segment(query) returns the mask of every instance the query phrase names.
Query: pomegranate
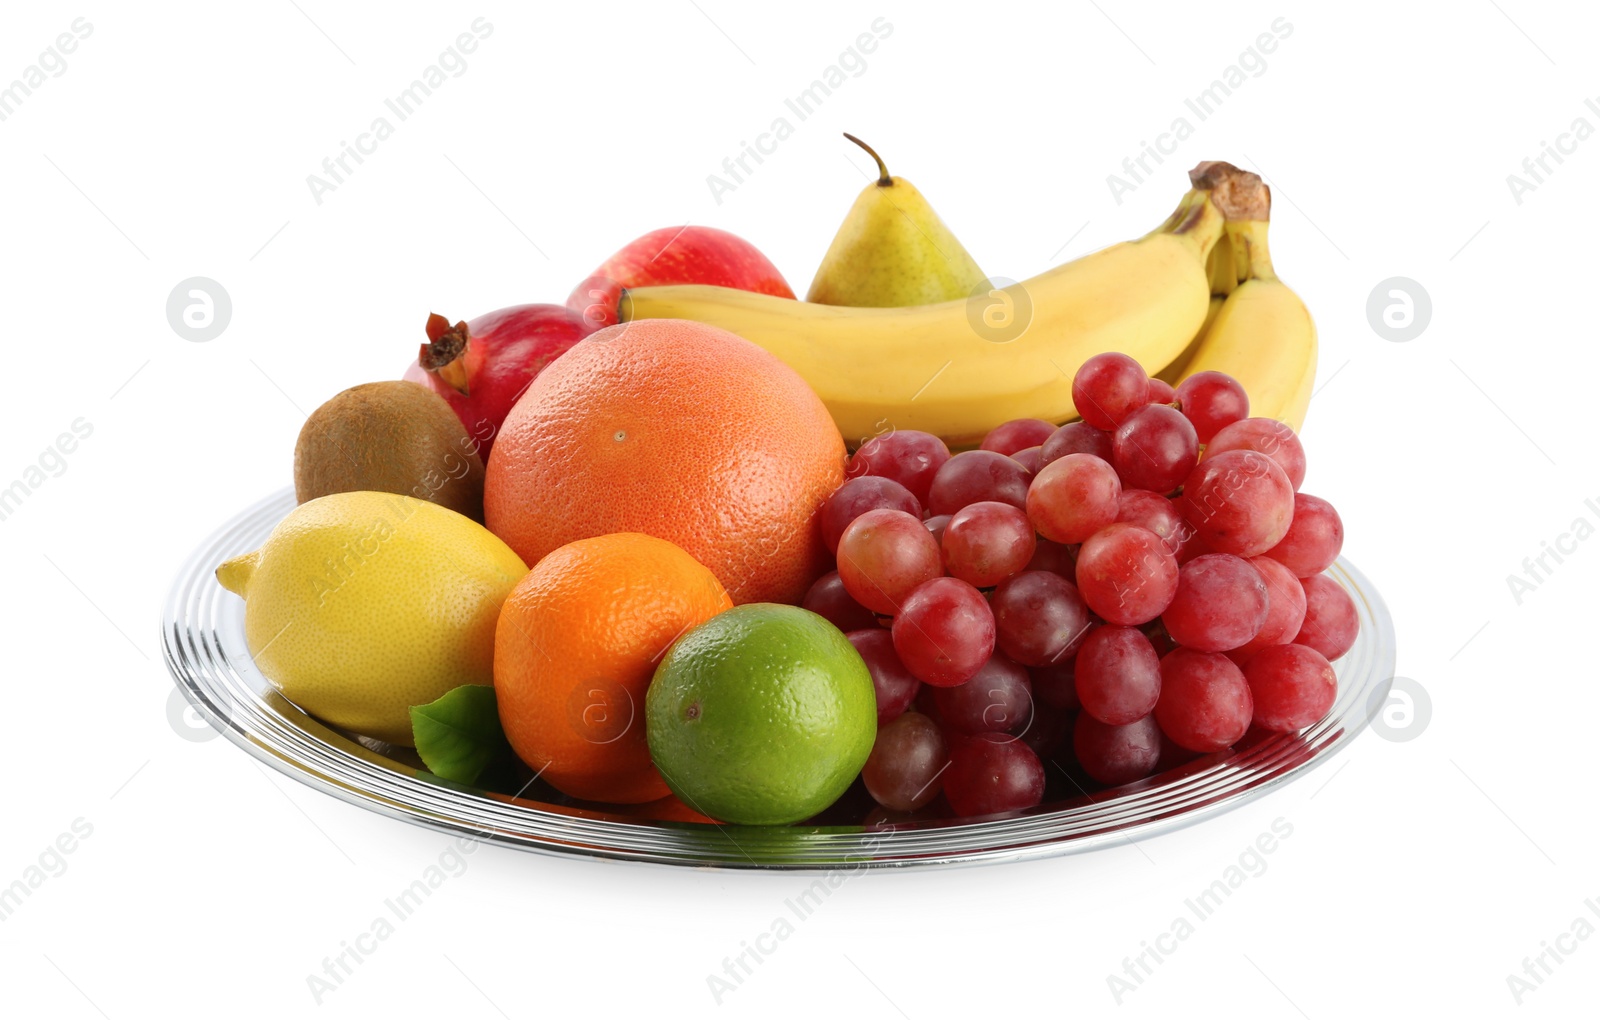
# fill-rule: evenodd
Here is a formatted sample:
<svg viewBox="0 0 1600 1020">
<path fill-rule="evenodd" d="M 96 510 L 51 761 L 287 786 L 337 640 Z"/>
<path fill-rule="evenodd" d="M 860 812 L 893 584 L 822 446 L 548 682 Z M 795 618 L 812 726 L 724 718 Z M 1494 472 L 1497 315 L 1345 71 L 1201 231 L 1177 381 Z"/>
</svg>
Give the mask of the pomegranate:
<svg viewBox="0 0 1600 1020">
<path fill-rule="evenodd" d="M 449 403 L 471 436 L 480 444 L 480 452 L 485 463 L 504 419 L 533 379 L 559 356 L 595 329 L 583 316 L 563 306 L 551 304 L 527 304 L 501 309 L 452 326 L 443 315 L 430 314 L 426 327 L 428 342 L 421 345 L 418 357 L 404 373 L 404 378 L 435 390 Z"/>
</svg>

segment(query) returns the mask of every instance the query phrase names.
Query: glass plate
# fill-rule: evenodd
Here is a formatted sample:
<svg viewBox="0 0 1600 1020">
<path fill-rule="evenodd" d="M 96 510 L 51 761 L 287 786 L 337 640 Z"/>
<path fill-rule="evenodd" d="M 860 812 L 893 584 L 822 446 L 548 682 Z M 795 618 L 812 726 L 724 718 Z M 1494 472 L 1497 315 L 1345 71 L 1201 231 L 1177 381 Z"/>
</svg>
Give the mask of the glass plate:
<svg viewBox="0 0 1600 1020">
<path fill-rule="evenodd" d="M 747 827 L 643 820 L 572 802 L 540 782 L 516 797 L 479 791 L 436 778 L 418 766 L 414 752 L 341 733 L 310 717 L 277 693 L 255 667 L 244 644 L 243 601 L 222 589 L 212 573 L 224 559 L 255 549 L 296 503 L 287 488 L 245 510 L 205 541 L 182 567 L 168 596 L 163 623 L 164 656 L 180 691 L 219 731 L 256 758 L 305 784 L 371 810 L 432 828 L 540 852 L 678 865 L 799 870 L 940 865 L 1009 861 L 1085 851 L 1183 827 L 1248 802 L 1317 768 L 1354 740 L 1386 697 L 1395 661 L 1395 634 L 1387 610 L 1371 583 L 1342 558 L 1329 572 L 1356 601 L 1361 629 L 1354 648 L 1335 664 L 1340 685 L 1336 704 L 1323 720 L 1298 734 L 1268 736 L 1251 746 L 1210 755 L 1128 786 L 1092 792 L 1057 788 L 1065 773 L 1054 777 L 1046 796 L 1064 795 L 1026 812 L 980 820 L 931 820 L 885 826 L 864 825 L 870 802 L 850 795 L 827 816 L 856 824 Z"/>
</svg>

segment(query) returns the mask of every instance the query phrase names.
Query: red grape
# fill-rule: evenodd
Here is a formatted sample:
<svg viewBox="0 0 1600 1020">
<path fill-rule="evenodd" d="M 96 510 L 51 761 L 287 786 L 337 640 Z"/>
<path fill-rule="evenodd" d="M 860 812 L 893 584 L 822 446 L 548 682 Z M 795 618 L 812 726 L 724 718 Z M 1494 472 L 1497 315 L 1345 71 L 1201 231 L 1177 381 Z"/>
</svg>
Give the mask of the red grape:
<svg viewBox="0 0 1600 1020">
<path fill-rule="evenodd" d="M 927 717 L 916 712 L 907 712 L 879 729 L 873 748 L 860 774 L 869 794 L 884 807 L 898 811 L 911 811 L 930 803 L 941 791 L 940 778 L 948 764 L 948 748 L 938 725 Z"/>
<path fill-rule="evenodd" d="M 848 633 L 847 637 L 865 662 L 873 681 L 877 708 L 877 722 L 880 727 L 904 713 L 911 705 L 923 685 L 903 665 L 894 651 L 891 632 L 875 626 L 869 629 L 856 630 Z"/>
<path fill-rule="evenodd" d="M 1094 612 L 1109 623 L 1124 625 L 1143 624 L 1161 615 L 1178 591 L 1180 572 L 1176 559 L 1162 538 L 1134 524 L 1114 523 L 1095 533 L 1079 550 L 1075 575 L 1081 595 Z"/>
<path fill-rule="evenodd" d="M 878 626 L 875 615 L 853 599 L 845 588 L 837 571 L 831 571 L 815 581 L 803 599 L 802 607 L 822 616 L 840 630 L 846 632 Z"/>
<path fill-rule="evenodd" d="M 1113 465 L 1124 487 L 1168 493 L 1178 488 L 1198 463 L 1199 447 L 1195 429 L 1184 415 L 1171 407 L 1161 404 L 1150 404 L 1128 415 L 1113 435 Z"/>
<path fill-rule="evenodd" d="M 937 577 L 919 586 L 905 599 L 903 609 L 895 618 L 891 631 L 895 650 L 910 672 L 925 683 L 940 687 L 949 687 L 964 683 L 977 673 L 992 654 L 995 646 L 996 624 L 988 603 L 975 587 L 956 578 Z"/>
<path fill-rule="evenodd" d="M 1072 711 L 1078 710 L 1082 705 L 1077 696 L 1075 677 L 1075 658 L 1069 658 L 1060 663 L 1030 668 L 1029 672 L 1036 702 L 1054 709 Z"/>
<path fill-rule="evenodd" d="M 1176 401 L 1176 392 L 1173 386 L 1161 379 L 1152 376 L 1149 381 L 1149 388 L 1146 402 L 1154 404 L 1170 404 Z"/>
<path fill-rule="evenodd" d="M 838 548 L 838 571 L 844 586 L 854 600 L 873 612 L 894 615 L 915 588 L 929 580 L 943 576 L 943 566 L 939 546 L 929 531 L 917 517 L 900 510 L 873 509 L 858 517 L 845 529 Z"/>
<path fill-rule="evenodd" d="M 1154 717 L 1149 715 L 1123 725 L 1109 725 L 1095 718 L 1086 711 L 1078 714 L 1074 730 L 1073 740 L 1075 754 L 1084 771 L 1097 782 L 1110 786 L 1117 786 L 1136 781 L 1152 774 L 1156 769 L 1161 753 L 1161 734 Z"/>
<path fill-rule="evenodd" d="M 921 431 L 895 431 L 869 440 L 860 447 L 849 461 L 846 473 L 849 477 L 864 476 L 885 477 L 901 483 L 924 506 L 928 504 L 930 486 L 936 473 L 950 458 L 950 453 L 944 442 L 936 436 Z"/>
<path fill-rule="evenodd" d="M 1147 403 L 1149 391 L 1148 375 L 1138 362 L 1125 354 L 1108 352 L 1088 358 L 1074 376 L 1071 389 L 1074 406 L 1082 420 L 1096 428 L 1110 430 L 1119 425 L 1128 414 Z"/>
<path fill-rule="evenodd" d="M 1323 572 L 1337 560 L 1343 541 L 1343 523 L 1332 504 L 1318 497 L 1296 492 L 1292 520 L 1288 531 L 1280 542 L 1267 551 L 1265 555 L 1282 563 L 1300 578 L 1309 577 Z"/>
<path fill-rule="evenodd" d="M 933 514 L 951 514 L 969 504 L 982 501 L 998 501 L 1025 509 L 1031 477 L 1023 466 L 1011 457 L 991 451 L 974 450 L 960 453 L 952 457 L 938 470 L 930 489 L 928 508 Z"/>
<path fill-rule="evenodd" d="M 1294 515 L 1294 492 L 1283 470 L 1268 456 L 1254 451 L 1230 451 L 1202 461 L 1187 477 L 1179 504 L 1185 518 L 1213 550 L 1248 557 L 1266 553 L 1286 535 Z"/>
<path fill-rule="evenodd" d="M 1261 630 L 1268 616 L 1269 594 L 1263 575 L 1246 560 L 1229 554 L 1209 554 L 1196 558 L 1180 568 L 1176 595 L 1161 616 L 1168 634 L 1182 647 L 1203 652 L 1220 652 L 1238 648 L 1250 641 Z"/>
<path fill-rule="evenodd" d="M 877 476 L 864 476 L 847 480 L 823 502 L 820 512 L 822 534 L 830 552 L 837 553 L 840 538 L 850 523 L 869 510 L 884 508 L 902 511 L 921 519 L 922 507 L 910 491 L 896 481 Z"/>
<path fill-rule="evenodd" d="M 1190 751 L 1209 753 L 1225 749 L 1240 739 L 1249 728 L 1253 713 L 1250 689 L 1240 669 L 1223 655 L 1178 648 L 1161 659 L 1162 689 L 1153 714 L 1161 729 L 1173 742 Z"/>
<path fill-rule="evenodd" d="M 923 524 L 940 544 L 942 549 L 943 536 L 952 515 L 937 515 L 926 519 Z"/>
<path fill-rule="evenodd" d="M 1336 581 L 1324 574 L 1302 579 L 1306 597 L 1306 608 L 1304 622 L 1293 643 L 1313 648 L 1330 661 L 1336 660 L 1348 652 L 1355 642 L 1359 628 L 1359 620 L 1353 600 Z"/>
<path fill-rule="evenodd" d="M 1208 443 L 1222 428 L 1247 418 L 1249 411 L 1249 400 L 1244 388 L 1233 378 L 1223 373 L 1212 371 L 1204 371 L 1192 375 L 1180 382 L 1176 389 L 1176 396 L 1184 414 L 1194 424 L 1200 443 Z"/>
<path fill-rule="evenodd" d="M 1036 473 L 1042 466 L 1042 446 L 1032 446 L 1013 453 L 1009 455 L 1020 464 L 1031 474 Z"/>
<path fill-rule="evenodd" d="M 1084 712 L 1103 723 L 1113 726 L 1123 726 L 1149 715 L 1157 703 L 1161 683 L 1160 660 L 1148 639 L 1138 629 L 1122 626 L 1106 626 L 1092 630 L 1075 656 L 1076 689 Z"/>
<path fill-rule="evenodd" d="M 1011 420 L 993 428 L 981 442 L 980 449 L 997 452 L 1008 456 L 1027 448 L 1040 445 L 1054 433 L 1057 426 L 1049 421 L 1029 418 Z"/>
<path fill-rule="evenodd" d="M 1333 705 L 1337 691 L 1336 673 L 1328 660 L 1316 650 L 1300 644 L 1283 644 L 1265 649 L 1253 656 L 1243 672 L 1252 694 L 1254 725 L 1272 732 L 1285 733 L 1297 731 L 1321 719 Z"/>
<path fill-rule="evenodd" d="M 940 541 L 947 572 L 978 587 L 989 587 L 1025 568 L 1035 552 L 1036 540 L 1033 527 L 1024 511 L 1005 503 L 986 501 L 967 505 L 952 515 Z"/>
<path fill-rule="evenodd" d="M 1294 489 L 1298 491 L 1304 479 L 1307 465 L 1306 456 L 1300 440 L 1290 426 L 1274 419 L 1257 417 L 1244 419 L 1224 427 L 1207 443 L 1204 458 L 1235 450 L 1252 450 L 1269 456 L 1282 468 Z"/>
<path fill-rule="evenodd" d="M 959 741 L 953 749 L 943 783 L 946 799 L 957 816 L 968 817 L 1020 810 L 1036 806 L 1042 801 L 1045 787 L 1044 769 L 1038 757 L 1024 742 L 1000 733 L 983 733 Z"/>
<path fill-rule="evenodd" d="M 1111 465 L 1104 460 L 1085 454 L 1069 454 L 1046 465 L 1034 479 L 1026 494 L 1025 509 L 1035 528 L 1047 539 L 1066 544 L 1081 543 L 1105 526 L 1114 522 L 1117 515 L 1121 485 Z"/>
<path fill-rule="evenodd" d="M 1261 575 L 1268 589 L 1268 614 L 1256 636 L 1229 654 L 1238 663 L 1264 648 L 1291 642 L 1298 633 L 1303 623 L 1306 609 L 1305 591 L 1299 580 L 1287 567 L 1275 560 L 1262 556 L 1248 561 Z"/>
<path fill-rule="evenodd" d="M 1113 455 L 1112 434 L 1108 431 L 1098 429 L 1080 420 L 1062 425 L 1041 445 L 1041 467 L 1072 453 L 1090 454 L 1110 463 Z"/>
<path fill-rule="evenodd" d="M 1176 503 L 1171 499 L 1151 491 L 1125 488 L 1119 497 L 1117 523 L 1128 523 L 1142 527 L 1160 537 L 1175 556 L 1182 551 L 1186 538 L 1194 531 L 1184 520 Z"/>
<path fill-rule="evenodd" d="M 947 726 L 967 735 L 986 732 L 1017 733 L 1027 725 L 1033 713 L 1033 696 L 1028 671 L 1002 654 L 995 654 L 969 681 L 954 687 L 937 688 L 933 695 L 942 719 Z"/>
<path fill-rule="evenodd" d="M 994 590 L 991 601 L 998 647 L 1010 658 L 1026 666 L 1040 666 L 1059 663 L 1070 657 L 1081 643 L 1090 626 L 1089 612 L 1075 585 L 1057 574 L 1041 571 L 1025 571 L 1005 579 Z"/>
</svg>

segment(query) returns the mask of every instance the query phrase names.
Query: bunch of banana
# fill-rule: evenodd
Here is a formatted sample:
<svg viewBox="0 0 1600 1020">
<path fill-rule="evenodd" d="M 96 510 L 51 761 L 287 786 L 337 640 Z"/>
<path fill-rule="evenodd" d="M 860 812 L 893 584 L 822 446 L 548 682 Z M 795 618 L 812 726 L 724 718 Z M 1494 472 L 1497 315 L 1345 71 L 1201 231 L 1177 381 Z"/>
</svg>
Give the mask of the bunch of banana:
<svg viewBox="0 0 1600 1020">
<path fill-rule="evenodd" d="M 1104 351 L 1123 351 L 1153 372 L 1175 359 L 1189 344 L 1206 317 L 1211 293 L 1205 262 L 1223 236 L 1223 217 L 1204 191 L 1191 190 L 1164 224 L 1143 238 L 1111 246 L 1017 284 L 938 304 L 883 308 L 850 307 L 801 302 L 715 286 L 687 285 L 632 289 L 623 293 L 618 314 L 623 322 L 646 318 L 688 318 L 729 330 L 765 348 L 797 371 L 816 390 L 851 445 L 893 429 L 931 431 L 955 445 L 974 443 L 999 422 L 1024 416 L 1063 421 L 1073 416 L 1071 376 L 1087 358 Z"/>
<path fill-rule="evenodd" d="M 1309 311 L 1299 297 L 1276 277 L 1270 258 L 1267 239 L 1270 211 L 1270 191 L 1256 175 L 1219 162 L 1206 162 L 1190 173 L 1194 188 L 1207 191 L 1226 218 L 1224 241 L 1214 248 L 1207 265 L 1213 288 L 1212 312 L 1191 346 L 1159 375 L 1173 384 L 1201 371 L 1220 371 L 1236 378 L 1249 394 L 1252 416 L 1276 418 L 1300 430 L 1316 379 L 1317 334 Z"/>
<path fill-rule="evenodd" d="M 624 322 L 647 318 L 687 318 L 727 329 L 763 347 L 795 369 L 821 397 L 850 446 L 891 430 L 914 429 L 938 434 L 952 446 L 971 445 L 1003 420 L 1033 417 L 1059 422 L 1074 418 L 1071 379 L 1083 362 L 1101 351 L 1121 351 L 1171 382 L 1210 368 L 1239 378 L 1252 399 L 1252 414 L 1277 417 L 1299 428 L 1315 370 L 1315 334 L 1303 304 L 1273 276 L 1266 248 L 1268 194 L 1259 177 L 1224 163 L 1203 163 L 1190 175 L 1193 186 L 1164 224 L 1140 239 L 1112 246 L 1004 288 L 982 287 L 970 298 L 906 307 L 850 307 L 796 301 L 714 286 L 690 285 L 630 289 L 622 294 L 618 317 Z"/>
</svg>

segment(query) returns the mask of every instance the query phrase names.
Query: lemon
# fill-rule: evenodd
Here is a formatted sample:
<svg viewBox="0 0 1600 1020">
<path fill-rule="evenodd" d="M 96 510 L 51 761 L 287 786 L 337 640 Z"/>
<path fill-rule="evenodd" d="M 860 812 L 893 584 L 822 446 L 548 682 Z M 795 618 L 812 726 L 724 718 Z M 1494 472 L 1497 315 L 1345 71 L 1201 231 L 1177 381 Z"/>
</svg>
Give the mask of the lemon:
<svg viewBox="0 0 1600 1020">
<path fill-rule="evenodd" d="M 257 667 L 282 694 L 310 714 L 339 727 L 397 744 L 412 745 L 410 707 L 429 703 L 462 684 L 491 685 L 495 627 L 503 600 L 528 569 L 512 550 L 480 524 L 439 505 L 403 495 L 359 491 L 328 495 L 301 504 L 276 526 L 260 549 L 223 563 L 216 571 L 220 584 L 245 599 L 245 639 Z"/>
<path fill-rule="evenodd" d="M 692 808 L 721 821 L 739 824 L 781 825 L 803 820 L 831 805 L 854 782 L 872 749 L 876 734 L 876 696 L 869 670 L 849 640 L 822 616 L 794 606 L 754 603 L 727 610 L 684 635 L 672 646 L 657 669 L 646 695 L 646 734 L 651 757 L 670 789 Z"/>
</svg>

